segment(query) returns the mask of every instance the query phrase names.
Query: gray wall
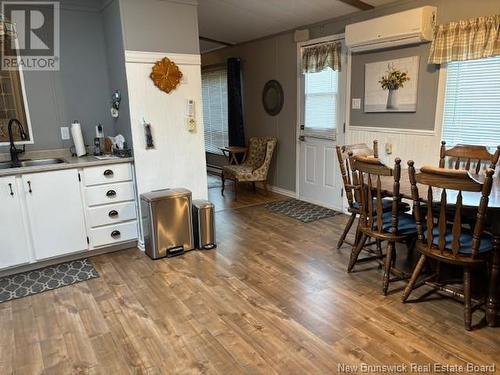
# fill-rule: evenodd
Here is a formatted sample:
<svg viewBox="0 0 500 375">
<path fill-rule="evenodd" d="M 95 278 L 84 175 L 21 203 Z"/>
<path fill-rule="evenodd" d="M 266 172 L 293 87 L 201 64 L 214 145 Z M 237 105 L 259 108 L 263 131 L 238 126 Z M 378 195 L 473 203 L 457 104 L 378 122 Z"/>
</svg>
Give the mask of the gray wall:
<svg viewBox="0 0 500 375">
<path fill-rule="evenodd" d="M 99 123 L 103 124 L 107 134 L 115 133 L 109 112 L 110 99 L 111 95 L 108 76 L 106 58 L 106 51 L 102 18 L 98 9 L 93 9 L 69 6 L 61 3 L 61 70 L 56 72 L 25 72 L 25 81 L 27 97 L 33 132 L 34 143 L 26 148 L 30 150 L 52 149 L 71 146 L 72 141 L 61 141 L 60 126 L 69 126 L 74 119 L 81 122 L 85 140 L 87 144 L 91 144 L 95 133 L 95 126 Z M 2 146 L 0 152 L 8 152 L 8 147 Z"/>
<path fill-rule="evenodd" d="M 223 62 L 229 56 L 243 57 L 244 81 L 245 124 L 247 137 L 256 134 L 273 134 L 278 136 L 279 147 L 278 154 L 272 173 L 271 183 L 284 189 L 295 190 L 295 170 L 296 156 L 295 152 L 296 136 L 296 91 L 297 87 L 296 68 L 296 45 L 293 41 L 293 33 L 289 32 L 261 40 L 247 43 L 202 55 L 202 66 Z M 360 12 L 309 26 L 311 38 L 315 38 L 344 32 L 345 25 L 356 22 L 426 5 L 434 5 L 438 7 L 438 24 L 466 18 L 500 13 L 500 1 L 486 0 L 404 0 L 368 11 Z M 435 109 L 437 98 L 436 72 L 429 71 L 425 83 L 424 98 L 419 98 L 419 113 L 413 116 L 404 116 L 398 119 L 420 129 L 429 129 L 432 124 L 429 120 Z M 285 93 L 285 106 L 281 114 L 276 118 L 270 118 L 263 110 L 261 104 L 261 91 L 265 82 L 272 77 L 279 80 L 283 86 Z M 374 122 L 379 126 L 394 126 L 398 120 L 393 120 L 392 114 L 374 114 Z M 358 70 L 358 76 L 352 76 L 354 89 L 359 91 L 364 79 L 364 73 L 361 77 Z M 359 118 L 360 124 L 368 125 L 367 118 Z M 377 58 L 376 53 L 365 55 L 366 59 Z M 402 48 L 400 55 L 395 52 L 394 56 L 404 56 L 406 48 Z M 418 123 L 420 115 L 426 117 L 422 123 Z M 422 85 L 418 91 L 423 92 Z M 423 55 L 426 51 L 418 51 Z M 424 70 L 422 65 L 420 72 Z M 357 114 L 353 113 L 355 119 Z"/>
<path fill-rule="evenodd" d="M 119 117 L 112 120 L 115 132 L 124 136 L 127 141 L 130 148 L 132 148 L 132 141 L 129 106 L 125 61 L 124 43 L 119 0 L 111 0 L 104 8 L 102 12 L 106 47 L 107 67 L 110 88 L 109 93 L 109 100 L 111 99 L 111 95 L 116 89 L 121 92 L 122 98 L 120 106 Z"/>
<path fill-rule="evenodd" d="M 202 56 L 202 65 L 209 65 L 224 62 L 230 57 L 240 57 L 242 61 L 244 100 L 244 118 L 246 138 L 253 136 L 274 136 L 278 138 L 278 147 L 270 171 L 269 184 L 291 190 L 295 190 L 295 158 L 296 90 L 296 46 L 293 42 L 293 34 L 285 34 L 274 38 L 266 39 L 252 43 L 224 49 L 211 53 Z M 276 116 L 270 116 L 265 112 L 261 102 L 262 92 L 265 83 L 273 78 L 281 83 L 284 91 L 284 105 L 282 111 Z M 221 159 L 212 157 L 207 157 L 210 163 Z"/>
<path fill-rule="evenodd" d="M 435 122 L 435 114 L 437 101 L 434 93 L 437 93 L 439 77 L 436 66 L 427 64 L 429 52 L 429 44 L 423 44 L 418 46 L 414 46 L 374 52 L 369 52 L 353 54 L 352 58 L 351 89 L 351 98 L 361 98 L 362 104 L 360 109 L 351 111 L 350 126 L 356 126 L 398 128 L 428 130 L 433 130 Z M 363 111 L 364 103 L 365 81 L 365 65 L 369 63 L 383 61 L 414 56 L 420 56 L 418 82 L 417 105 L 417 111 L 413 113 L 367 113 Z"/>
<path fill-rule="evenodd" d="M 130 50 L 156 52 L 183 53 L 199 53 L 198 27 L 197 16 L 197 2 L 185 0 L 181 1 L 161 0 L 120 0 L 122 19 L 124 30 L 125 49 Z"/>
</svg>

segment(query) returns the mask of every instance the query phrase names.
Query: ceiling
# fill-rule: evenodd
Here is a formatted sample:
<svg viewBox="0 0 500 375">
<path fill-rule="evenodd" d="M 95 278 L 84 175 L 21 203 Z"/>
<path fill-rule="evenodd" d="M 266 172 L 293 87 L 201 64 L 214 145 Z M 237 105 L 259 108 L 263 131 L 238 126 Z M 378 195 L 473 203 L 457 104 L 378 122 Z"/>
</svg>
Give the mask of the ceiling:
<svg viewBox="0 0 500 375">
<path fill-rule="evenodd" d="M 224 44 L 216 43 L 208 40 L 218 41 L 229 44 L 236 44 L 294 29 L 302 26 L 317 23 L 329 19 L 345 15 L 359 11 L 363 4 L 376 7 L 396 0 L 260 0 L 200 0 L 198 10 L 200 42 L 201 53 L 224 47 Z M 348 4 L 356 4 L 360 7 L 353 6 Z"/>
</svg>

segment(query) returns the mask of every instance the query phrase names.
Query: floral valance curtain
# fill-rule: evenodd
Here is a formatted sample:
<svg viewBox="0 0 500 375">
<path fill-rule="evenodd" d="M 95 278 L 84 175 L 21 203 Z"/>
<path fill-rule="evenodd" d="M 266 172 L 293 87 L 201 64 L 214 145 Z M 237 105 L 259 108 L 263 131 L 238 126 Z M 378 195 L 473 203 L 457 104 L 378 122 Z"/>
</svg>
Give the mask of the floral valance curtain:
<svg viewBox="0 0 500 375">
<path fill-rule="evenodd" d="M 481 17 L 459 21 L 437 26 L 434 33 L 434 39 L 432 43 L 429 59 L 429 64 L 440 64 L 452 61 L 458 61 L 471 60 L 500 55 L 500 15 L 493 15 L 495 16 Z"/>
<path fill-rule="evenodd" d="M 334 70 L 341 71 L 341 44 L 338 42 L 331 42 L 329 43 L 319 44 L 311 46 L 307 46 L 302 49 L 302 73 L 312 73 L 319 72 L 329 67 Z"/>
</svg>

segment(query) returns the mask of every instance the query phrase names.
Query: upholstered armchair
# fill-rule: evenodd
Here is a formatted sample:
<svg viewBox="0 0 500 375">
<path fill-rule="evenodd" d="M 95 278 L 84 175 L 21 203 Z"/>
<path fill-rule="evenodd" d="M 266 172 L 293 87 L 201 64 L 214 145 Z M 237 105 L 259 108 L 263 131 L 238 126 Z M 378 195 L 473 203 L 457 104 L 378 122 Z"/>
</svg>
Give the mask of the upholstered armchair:
<svg viewBox="0 0 500 375">
<path fill-rule="evenodd" d="M 239 165 L 227 165 L 223 167 L 222 174 L 222 188 L 221 193 L 224 194 L 225 184 L 225 180 L 229 179 L 234 181 L 235 200 L 237 199 L 237 186 L 239 182 L 252 182 L 254 190 L 255 192 L 255 183 L 259 182 L 263 183 L 264 190 L 267 192 L 267 178 L 270 165 L 277 143 L 276 138 L 268 137 L 252 137 L 249 141 L 249 147 L 246 159 Z"/>
</svg>

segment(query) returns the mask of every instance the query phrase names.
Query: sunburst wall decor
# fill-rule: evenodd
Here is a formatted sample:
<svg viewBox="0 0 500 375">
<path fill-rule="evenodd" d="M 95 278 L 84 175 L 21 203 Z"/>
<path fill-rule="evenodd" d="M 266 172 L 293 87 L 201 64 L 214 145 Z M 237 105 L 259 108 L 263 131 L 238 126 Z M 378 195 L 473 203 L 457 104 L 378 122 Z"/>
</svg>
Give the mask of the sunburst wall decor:
<svg viewBox="0 0 500 375">
<path fill-rule="evenodd" d="M 179 68 L 176 64 L 166 57 L 163 58 L 163 59 L 156 62 L 152 69 L 150 76 L 156 86 L 161 90 L 167 93 L 169 93 L 177 87 L 183 75 Z"/>
</svg>

